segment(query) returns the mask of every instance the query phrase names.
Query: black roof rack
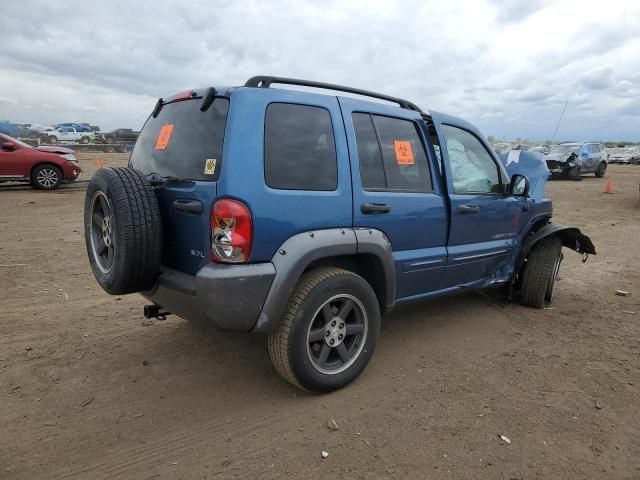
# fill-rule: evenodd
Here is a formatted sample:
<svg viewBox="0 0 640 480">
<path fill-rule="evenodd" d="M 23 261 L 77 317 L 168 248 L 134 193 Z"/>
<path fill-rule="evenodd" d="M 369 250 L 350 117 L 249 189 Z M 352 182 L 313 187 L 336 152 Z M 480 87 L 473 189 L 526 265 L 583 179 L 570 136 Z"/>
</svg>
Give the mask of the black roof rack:
<svg viewBox="0 0 640 480">
<path fill-rule="evenodd" d="M 272 83 L 281 84 L 294 85 L 345 92 L 365 96 L 376 98 L 398 104 L 402 108 L 412 110 L 418 112 L 423 113 L 421 109 L 413 103 L 407 100 L 382 94 L 360 89 L 328 83 L 303 80 L 283 77 L 269 76 L 255 76 L 246 81 L 245 87 L 250 87 L 269 88 Z"/>
</svg>

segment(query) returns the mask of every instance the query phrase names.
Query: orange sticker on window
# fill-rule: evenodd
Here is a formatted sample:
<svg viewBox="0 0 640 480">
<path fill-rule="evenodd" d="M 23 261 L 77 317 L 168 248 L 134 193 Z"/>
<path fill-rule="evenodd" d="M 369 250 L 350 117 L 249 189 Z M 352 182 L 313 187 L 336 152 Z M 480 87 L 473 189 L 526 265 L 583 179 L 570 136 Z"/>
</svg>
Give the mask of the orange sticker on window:
<svg viewBox="0 0 640 480">
<path fill-rule="evenodd" d="M 158 136 L 157 141 L 155 147 L 156 150 L 164 150 L 166 149 L 172 133 L 173 128 L 173 124 L 167 124 L 162 127 Z"/>
<path fill-rule="evenodd" d="M 394 140 L 394 146 L 396 158 L 397 165 L 411 165 L 415 164 L 415 162 L 410 142 L 404 141 Z"/>
</svg>

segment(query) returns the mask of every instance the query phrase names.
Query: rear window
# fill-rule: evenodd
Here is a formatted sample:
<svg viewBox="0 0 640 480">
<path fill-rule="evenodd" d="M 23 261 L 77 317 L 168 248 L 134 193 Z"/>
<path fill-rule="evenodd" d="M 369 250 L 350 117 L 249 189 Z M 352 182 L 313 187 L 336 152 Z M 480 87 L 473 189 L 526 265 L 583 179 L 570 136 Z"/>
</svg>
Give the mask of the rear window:
<svg viewBox="0 0 640 480">
<path fill-rule="evenodd" d="M 268 186 L 275 189 L 284 189 L 322 191 L 331 191 L 337 189 L 337 165 L 335 143 L 330 113 L 321 107 L 281 103 L 272 103 L 267 107 L 265 122 L 265 181 Z"/>
<path fill-rule="evenodd" d="M 200 111 L 202 99 L 195 99 L 176 102 L 165 105 L 156 118 L 149 117 L 136 143 L 131 158 L 131 166 L 145 174 L 155 173 L 163 177 L 173 177 L 182 179 L 212 181 L 219 177 L 223 148 L 225 126 L 229 105 L 229 99 L 216 97 L 212 105 L 204 112 Z"/>
</svg>

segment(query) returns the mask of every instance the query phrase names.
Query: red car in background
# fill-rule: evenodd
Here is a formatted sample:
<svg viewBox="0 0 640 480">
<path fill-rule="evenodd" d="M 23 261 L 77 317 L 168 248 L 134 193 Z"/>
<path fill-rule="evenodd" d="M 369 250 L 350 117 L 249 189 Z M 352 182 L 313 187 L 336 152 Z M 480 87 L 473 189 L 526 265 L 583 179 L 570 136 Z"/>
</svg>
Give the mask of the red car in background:
<svg viewBox="0 0 640 480">
<path fill-rule="evenodd" d="M 26 181 L 36 188 L 46 190 L 52 190 L 58 188 L 61 183 L 76 180 L 81 170 L 73 150 L 67 148 L 55 146 L 45 146 L 33 147 L 5 134 L 0 134 L 0 182 L 13 181 Z"/>
</svg>

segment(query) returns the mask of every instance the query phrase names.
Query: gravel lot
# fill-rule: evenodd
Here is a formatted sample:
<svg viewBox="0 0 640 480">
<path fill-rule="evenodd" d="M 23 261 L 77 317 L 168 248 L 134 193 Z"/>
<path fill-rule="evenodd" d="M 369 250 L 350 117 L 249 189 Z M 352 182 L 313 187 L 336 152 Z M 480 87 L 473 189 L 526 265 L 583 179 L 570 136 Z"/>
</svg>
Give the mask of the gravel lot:
<svg viewBox="0 0 640 480">
<path fill-rule="evenodd" d="M 366 372 L 347 389 L 325 396 L 309 396 L 292 388 L 273 373 L 263 337 L 204 332 L 175 317 L 145 326 L 142 315 L 143 298 L 138 296 L 111 297 L 101 290 L 90 272 L 82 233 L 83 185 L 70 185 L 51 193 L 0 184 L 0 479 L 90 479 L 355 478 L 630 479 L 640 479 L 640 218 L 639 197 L 640 167 L 617 165 L 609 167 L 615 194 L 603 195 L 604 180 L 588 176 L 581 182 L 553 181 L 546 186 L 555 206 L 555 221 L 577 226 L 590 235 L 600 253 L 583 264 L 577 254 L 566 250 L 553 309 L 533 310 L 474 293 L 406 306 L 386 317 L 376 353 Z M 83 180 L 95 169 L 96 154 L 82 154 Z M 108 165 L 124 165 L 126 154 L 97 154 Z M 632 293 L 629 297 L 616 296 L 618 288 Z M 332 418 L 339 430 L 326 428 Z"/>
</svg>

